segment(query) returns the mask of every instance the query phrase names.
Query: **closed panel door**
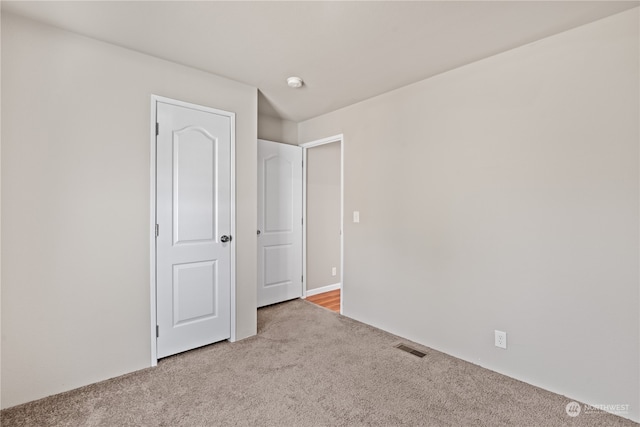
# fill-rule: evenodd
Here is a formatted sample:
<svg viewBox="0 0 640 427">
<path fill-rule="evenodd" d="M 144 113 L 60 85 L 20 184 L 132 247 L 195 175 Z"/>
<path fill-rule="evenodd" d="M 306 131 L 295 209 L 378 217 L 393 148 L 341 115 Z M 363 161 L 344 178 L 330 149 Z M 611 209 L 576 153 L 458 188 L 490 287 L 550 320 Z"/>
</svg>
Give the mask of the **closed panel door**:
<svg viewBox="0 0 640 427">
<path fill-rule="evenodd" d="M 258 140 L 258 296 L 258 307 L 301 297 L 302 293 L 302 148 L 268 141 Z"/>
<path fill-rule="evenodd" d="M 230 208 L 231 117 L 171 104 L 158 102 L 157 107 L 158 134 L 157 139 L 157 236 L 156 240 L 157 260 L 157 354 L 160 358 L 229 338 L 230 331 L 231 244 L 229 240 L 231 229 Z"/>
</svg>

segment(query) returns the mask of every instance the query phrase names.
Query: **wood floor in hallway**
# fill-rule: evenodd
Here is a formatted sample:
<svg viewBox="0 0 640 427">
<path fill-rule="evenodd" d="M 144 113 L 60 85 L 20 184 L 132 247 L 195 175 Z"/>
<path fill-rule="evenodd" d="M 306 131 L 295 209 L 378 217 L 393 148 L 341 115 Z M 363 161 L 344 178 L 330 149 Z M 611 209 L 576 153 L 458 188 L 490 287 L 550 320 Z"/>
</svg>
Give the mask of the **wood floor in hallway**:
<svg viewBox="0 0 640 427">
<path fill-rule="evenodd" d="M 340 307 L 341 289 L 335 290 L 307 297 L 306 300 L 308 301 L 326 308 L 338 313 L 340 312 Z"/>
</svg>

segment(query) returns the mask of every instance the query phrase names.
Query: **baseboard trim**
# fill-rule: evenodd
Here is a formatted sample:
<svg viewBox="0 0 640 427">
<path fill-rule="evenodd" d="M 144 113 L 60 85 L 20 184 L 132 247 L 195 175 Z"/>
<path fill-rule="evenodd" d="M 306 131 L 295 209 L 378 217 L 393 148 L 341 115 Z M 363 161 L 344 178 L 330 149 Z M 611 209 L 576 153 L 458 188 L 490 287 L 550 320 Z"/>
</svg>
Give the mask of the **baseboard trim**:
<svg viewBox="0 0 640 427">
<path fill-rule="evenodd" d="M 318 294 L 335 290 L 340 289 L 341 289 L 341 283 L 337 283 L 335 284 L 329 285 L 309 290 L 306 291 L 306 297 L 311 296 Z"/>
</svg>

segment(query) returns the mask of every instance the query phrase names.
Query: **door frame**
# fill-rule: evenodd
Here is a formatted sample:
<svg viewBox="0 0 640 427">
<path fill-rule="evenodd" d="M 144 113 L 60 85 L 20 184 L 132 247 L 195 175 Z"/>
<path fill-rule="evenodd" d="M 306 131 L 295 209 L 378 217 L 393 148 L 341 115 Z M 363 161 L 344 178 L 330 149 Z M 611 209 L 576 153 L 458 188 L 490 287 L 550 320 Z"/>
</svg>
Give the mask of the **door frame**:
<svg viewBox="0 0 640 427">
<path fill-rule="evenodd" d="M 304 163 L 303 174 L 303 271 L 303 291 L 302 298 L 306 298 L 307 294 L 307 164 L 307 150 L 311 148 L 327 144 L 338 142 L 340 143 L 340 278 L 340 287 L 341 291 L 340 306 L 340 314 L 343 314 L 344 289 L 345 285 L 344 280 L 344 146 L 345 142 L 343 133 L 332 136 L 300 144 L 298 145 L 303 148 L 303 159 Z"/>
<path fill-rule="evenodd" d="M 157 157 L 156 148 L 156 137 L 157 103 L 160 102 L 228 117 L 231 125 L 230 134 L 230 228 L 230 233 L 234 238 L 229 242 L 230 246 L 230 335 L 229 342 L 236 342 L 236 237 L 236 184 L 235 161 L 235 113 L 173 99 L 152 94 L 151 96 L 150 121 L 150 208 L 149 236 L 150 262 L 150 332 L 151 366 L 157 366 L 157 342 L 156 333 L 157 317 L 156 280 L 157 253 L 156 246 L 156 193 L 157 189 L 156 174 L 156 161 Z"/>
</svg>

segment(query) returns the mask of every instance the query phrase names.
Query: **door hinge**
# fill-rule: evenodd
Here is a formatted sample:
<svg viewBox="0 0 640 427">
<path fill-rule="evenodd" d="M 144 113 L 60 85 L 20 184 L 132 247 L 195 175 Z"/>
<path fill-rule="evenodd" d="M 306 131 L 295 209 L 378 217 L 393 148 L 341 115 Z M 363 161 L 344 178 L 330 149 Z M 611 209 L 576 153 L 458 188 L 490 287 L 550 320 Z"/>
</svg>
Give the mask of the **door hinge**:
<svg viewBox="0 0 640 427">
<path fill-rule="evenodd" d="M 155 236 L 158 237 L 159 235 L 159 224 L 156 224 L 155 227 Z"/>
<path fill-rule="evenodd" d="M 301 221 L 301 225 L 304 225 L 304 218 L 302 218 Z"/>
<path fill-rule="evenodd" d="M 301 278 L 301 282 L 304 282 L 304 277 L 302 274 Z"/>
<path fill-rule="evenodd" d="M 160 337 L 159 336 L 159 325 L 156 325 L 156 338 Z"/>
<path fill-rule="evenodd" d="M 159 134 L 159 124 L 160 123 L 156 122 L 156 136 L 160 135 Z"/>
</svg>

